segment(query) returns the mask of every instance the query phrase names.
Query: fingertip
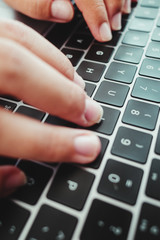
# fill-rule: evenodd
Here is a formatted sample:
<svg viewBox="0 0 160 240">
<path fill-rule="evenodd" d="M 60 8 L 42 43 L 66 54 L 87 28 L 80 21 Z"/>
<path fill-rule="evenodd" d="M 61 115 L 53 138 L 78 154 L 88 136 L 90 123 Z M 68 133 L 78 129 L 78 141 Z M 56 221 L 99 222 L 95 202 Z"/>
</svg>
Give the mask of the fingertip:
<svg viewBox="0 0 160 240">
<path fill-rule="evenodd" d="M 85 105 L 85 113 L 84 113 L 86 121 L 88 125 L 92 125 L 100 122 L 102 118 L 103 114 L 103 109 L 99 103 L 89 98 L 86 98 Z"/>
<path fill-rule="evenodd" d="M 74 148 L 76 153 L 76 157 L 74 161 L 82 164 L 86 164 L 91 162 L 94 161 L 99 154 L 101 150 L 101 143 L 98 137 L 94 134 L 87 134 L 85 135 L 80 135 L 75 137 L 74 142 Z"/>
<path fill-rule="evenodd" d="M 112 18 L 111 25 L 112 25 L 112 29 L 116 31 L 120 30 L 121 28 L 121 24 L 122 16 L 121 12 L 119 12 L 115 14 Z"/>
<path fill-rule="evenodd" d="M 128 14 L 131 12 L 131 0 L 125 0 L 125 2 L 123 8 L 123 13 Z"/>
<path fill-rule="evenodd" d="M 112 35 L 110 25 L 106 22 L 105 22 L 101 24 L 99 30 L 99 32 L 101 40 L 102 41 L 104 42 L 109 41 L 112 39 Z"/>
<path fill-rule="evenodd" d="M 66 22 L 70 21 L 73 17 L 74 13 L 73 7 L 69 1 L 65 1 L 61 0 L 62 1 L 56 0 L 54 0 L 51 5 L 51 13 L 52 17 L 55 21 L 62 22 Z"/>
</svg>

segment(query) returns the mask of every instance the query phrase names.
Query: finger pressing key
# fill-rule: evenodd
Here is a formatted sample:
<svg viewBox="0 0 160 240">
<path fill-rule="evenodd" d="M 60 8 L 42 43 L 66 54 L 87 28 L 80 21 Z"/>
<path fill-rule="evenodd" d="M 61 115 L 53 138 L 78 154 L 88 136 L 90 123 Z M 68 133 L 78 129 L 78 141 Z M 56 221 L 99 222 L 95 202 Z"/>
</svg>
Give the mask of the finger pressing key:
<svg viewBox="0 0 160 240">
<path fill-rule="evenodd" d="M 31 159 L 40 161 L 55 162 L 65 162 L 88 163 L 92 161 L 97 157 L 99 153 L 101 148 L 101 144 L 99 138 L 93 133 L 91 131 L 54 126 L 47 124 L 43 124 L 35 120 L 30 119 L 23 116 L 19 116 L 18 114 L 14 114 L 1 110 L 0 126 L 1 138 L 0 151 L 0 155 L 16 158 Z M 9 145 L 9 151 L 7 150 Z"/>
</svg>

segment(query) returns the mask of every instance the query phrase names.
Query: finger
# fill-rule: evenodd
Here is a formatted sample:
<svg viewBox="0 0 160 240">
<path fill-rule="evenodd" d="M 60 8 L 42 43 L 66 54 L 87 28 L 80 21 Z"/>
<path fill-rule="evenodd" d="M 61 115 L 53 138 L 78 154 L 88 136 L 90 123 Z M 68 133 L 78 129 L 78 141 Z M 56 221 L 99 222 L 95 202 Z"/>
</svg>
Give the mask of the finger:
<svg viewBox="0 0 160 240">
<path fill-rule="evenodd" d="M 52 44 L 45 39 L 39 34 L 35 31 L 29 27 L 17 21 L 5 20 L 1 20 L 0 23 L 0 37 L 3 37 L 11 39 L 17 42 L 31 51 L 36 55 L 56 69 L 63 74 L 69 79 L 80 85 L 84 90 L 85 84 L 83 80 L 75 71 L 73 67 L 67 57 Z"/>
<path fill-rule="evenodd" d="M 71 20 L 73 16 L 74 12 L 73 7 L 70 1 L 71 0 L 33 0 L 13 0 L 5 0 L 5 2 L 15 9 L 33 18 L 45 20 L 50 20 L 60 22 L 67 22 Z"/>
<path fill-rule="evenodd" d="M 103 0 L 75 0 L 76 3 L 78 7 L 81 11 L 94 37 L 99 41 L 107 41 L 111 40 L 112 36 L 110 26 L 106 9 L 106 7 Z"/>
<path fill-rule="evenodd" d="M 124 2 L 123 9 L 123 13 L 128 14 L 131 12 L 131 2 L 137 2 L 134 0 L 135 1 L 129 0 L 125 0 Z"/>
<path fill-rule="evenodd" d="M 32 120 L 28 118 L 14 114 L 1 110 L 0 126 L 1 138 L 0 151 L 0 155 L 11 156 L 17 158 L 32 159 L 40 161 L 55 162 L 61 161 L 65 162 L 88 163 L 92 161 L 96 158 L 100 151 L 101 146 L 100 141 L 92 132 L 84 130 L 74 129 L 68 129 L 70 128 L 52 126 L 48 124 L 43 124 L 35 120 Z M 8 151 L 8 146 L 10 146 L 10 151 Z"/>
<path fill-rule="evenodd" d="M 26 177 L 23 172 L 14 166 L 4 166 L 0 167 L 0 198 L 3 197 L 5 197 L 12 193 L 19 187 L 20 187 L 26 183 Z"/>
<path fill-rule="evenodd" d="M 124 0 L 115 0 L 109 1 L 111 0 L 105 0 L 105 3 L 108 14 L 108 16 L 112 30 L 116 30 L 116 31 L 121 29 L 122 12 L 122 8 L 124 4 Z"/>
<path fill-rule="evenodd" d="M 12 95 L 27 102 L 27 103 L 53 115 L 61 117 L 67 120 L 72 121 L 83 126 L 89 126 L 94 124 L 100 121 L 103 113 L 102 109 L 99 104 L 88 98 L 83 90 L 79 86 L 74 83 L 70 81 L 56 70 L 23 47 L 12 41 L 7 39 L 0 39 L 0 76 L 1 74 L 0 83 L 0 89 L 1 93 L 6 94 Z"/>
</svg>

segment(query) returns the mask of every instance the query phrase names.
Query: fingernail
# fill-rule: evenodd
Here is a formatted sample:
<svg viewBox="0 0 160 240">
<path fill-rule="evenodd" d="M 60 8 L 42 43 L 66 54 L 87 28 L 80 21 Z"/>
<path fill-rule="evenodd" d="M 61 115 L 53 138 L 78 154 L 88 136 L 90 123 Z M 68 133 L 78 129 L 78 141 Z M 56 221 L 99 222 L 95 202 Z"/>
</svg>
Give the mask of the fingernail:
<svg viewBox="0 0 160 240">
<path fill-rule="evenodd" d="M 77 136 L 74 140 L 74 146 L 77 153 L 81 155 L 85 156 L 92 157 L 90 156 L 96 157 L 100 150 L 101 146 L 99 138 L 95 135 L 84 135 L 80 136 Z"/>
<path fill-rule="evenodd" d="M 125 3 L 123 8 L 123 12 L 127 14 L 129 14 L 131 11 L 131 0 L 125 0 Z"/>
<path fill-rule="evenodd" d="M 120 11 L 119 13 L 115 14 L 112 18 L 112 29 L 116 31 L 121 29 L 121 21 L 122 15 Z"/>
<path fill-rule="evenodd" d="M 87 121 L 87 122 L 91 124 L 98 123 L 101 121 L 103 114 L 103 109 L 100 105 L 100 104 L 93 100 L 89 98 L 86 98 L 85 113 L 85 118 Z"/>
<path fill-rule="evenodd" d="M 73 11 L 71 6 L 69 2 L 68 1 L 64 1 L 54 0 L 51 6 L 51 13 L 53 18 L 59 20 L 63 21 L 67 21 L 71 19 L 73 15 Z"/>
<path fill-rule="evenodd" d="M 109 24 L 105 22 L 106 23 L 103 23 L 100 27 L 99 31 L 102 41 L 110 41 L 112 39 L 112 35 L 111 30 Z"/>
<path fill-rule="evenodd" d="M 6 179 L 5 178 L 4 186 L 4 190 L 7 191 L 12 190 L 13 188 L 13 190 L 19 187 L 24 185 L 27 182 L 25 174 L 22 171 L 18 170 L 16 172 L 15 170 L 12 174 L 8 175 Z"/>
<path fill-rule="evenodd" d="M 79 73 L 75 72 L 74 76 L 74 80 L 73 81 L 83 89 L 85 89 L 85 83 L 81 76 L 77 74 Z"/>
</svg>

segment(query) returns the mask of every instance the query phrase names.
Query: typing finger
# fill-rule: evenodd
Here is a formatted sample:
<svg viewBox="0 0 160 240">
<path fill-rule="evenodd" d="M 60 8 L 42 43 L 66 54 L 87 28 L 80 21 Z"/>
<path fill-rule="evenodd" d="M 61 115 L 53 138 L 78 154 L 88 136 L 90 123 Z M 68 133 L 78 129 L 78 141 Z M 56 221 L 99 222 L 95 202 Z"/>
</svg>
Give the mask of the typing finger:
<svg viewBox="0 0 160 240">
<path fill-rule="evenodd" d="M 1 74 L 0 83 L 0 90 L 1 94 L 6 94 L 15 96 L 19 99 L 25 100 L 25 102 L 53 115 L 61 117 L 67 120 L 72 121 L 83 126 L 89 126 L 94 124 L 100 121 L 103 113 L 102 109 L 99 104 L 87 97 L 84 91 L 77 85 L 70 80 L 69 82 L 67 78 L 52 67 L 22 46 L 13 41 L 7 39 L 1 38 L 0 41 L 0 76 Z"/>
<path fill-rule="evenodd" d="M 17 21 L 5 20 L 1 20 L 0 23 L 0 37 L 3 37 L 11 39 L 17 42 L 32 52 L 39 57 L 44 61 L 56 69 L 63 74 L 69 79 L 75 82 L 81 86 L 83 89 L 85 85 L 85 84 L 81 77 L 76 73 L 68 58 L 53 45 L 45 39 L 39 34 L 35 31 L 29 27 Z"/>
<path fill-rule="evenodd" d="M 112 2 L 109 0 L 105 0 L 105 3 L 108 14 L 109 19 L 111 27 L 112 30 L 116 30 L 116 31 L 121 29 L 121 24 L 122 12 L 122 8 L 124 4 L 124 2 L 125 0 L 112 0 Z M 126 0 L 127 1 L 129 0 Z"/>
<path fill-rule="evenodd" d="M 14 166 L 3 166 L 1 167 L 0 168 L 0 199 L 1 197 L 5 197 L 7 196 L 13 192 L 19 187 L 25 184 L 26 182 L 26 177 L 23 172 Z"/>
<path fill-rule="evenodd" d="M 112 36 L 111 32 L 110 25 L 106 8 L 105 4 L 103 0 L 75 0 L 76 3 L 78 7 L 82 13 L 94 37 L 99 41 L 107 41 L 111 40 Z"/>
<path fill-rule="evenodd" d="M 23 116 L 19 116 L 18 114 L 13 114 L 1 109 L 0 112 L 1 115 L 0 122 L 1 142 L 0 147 L 0 155 L 17 158 L 30 159 L 41 161 L 53 162 L 57 162 L 61 161 L 65 162 L 88 163 L 92 161 L 96 158 L 100 151 L 101 146 L 99 138 L 90 131 L 76 129 L 54 126 L 47 124 L 43 124 L 35 120 L 30 119 Z M 10 147 L 8 152 L 8 146 Z"/>
<path fill-rule="evenodd" d="M 71 4 L 70 0 L 33 0 L 13 0 L 5 0 L 5 2 L 15 9 L 33 18 L 40 19 L 57 21 L 58 22 L 66 22 L 71 20 L 73 16 L 74 13 L 72 4 Z"/>
</svg>

